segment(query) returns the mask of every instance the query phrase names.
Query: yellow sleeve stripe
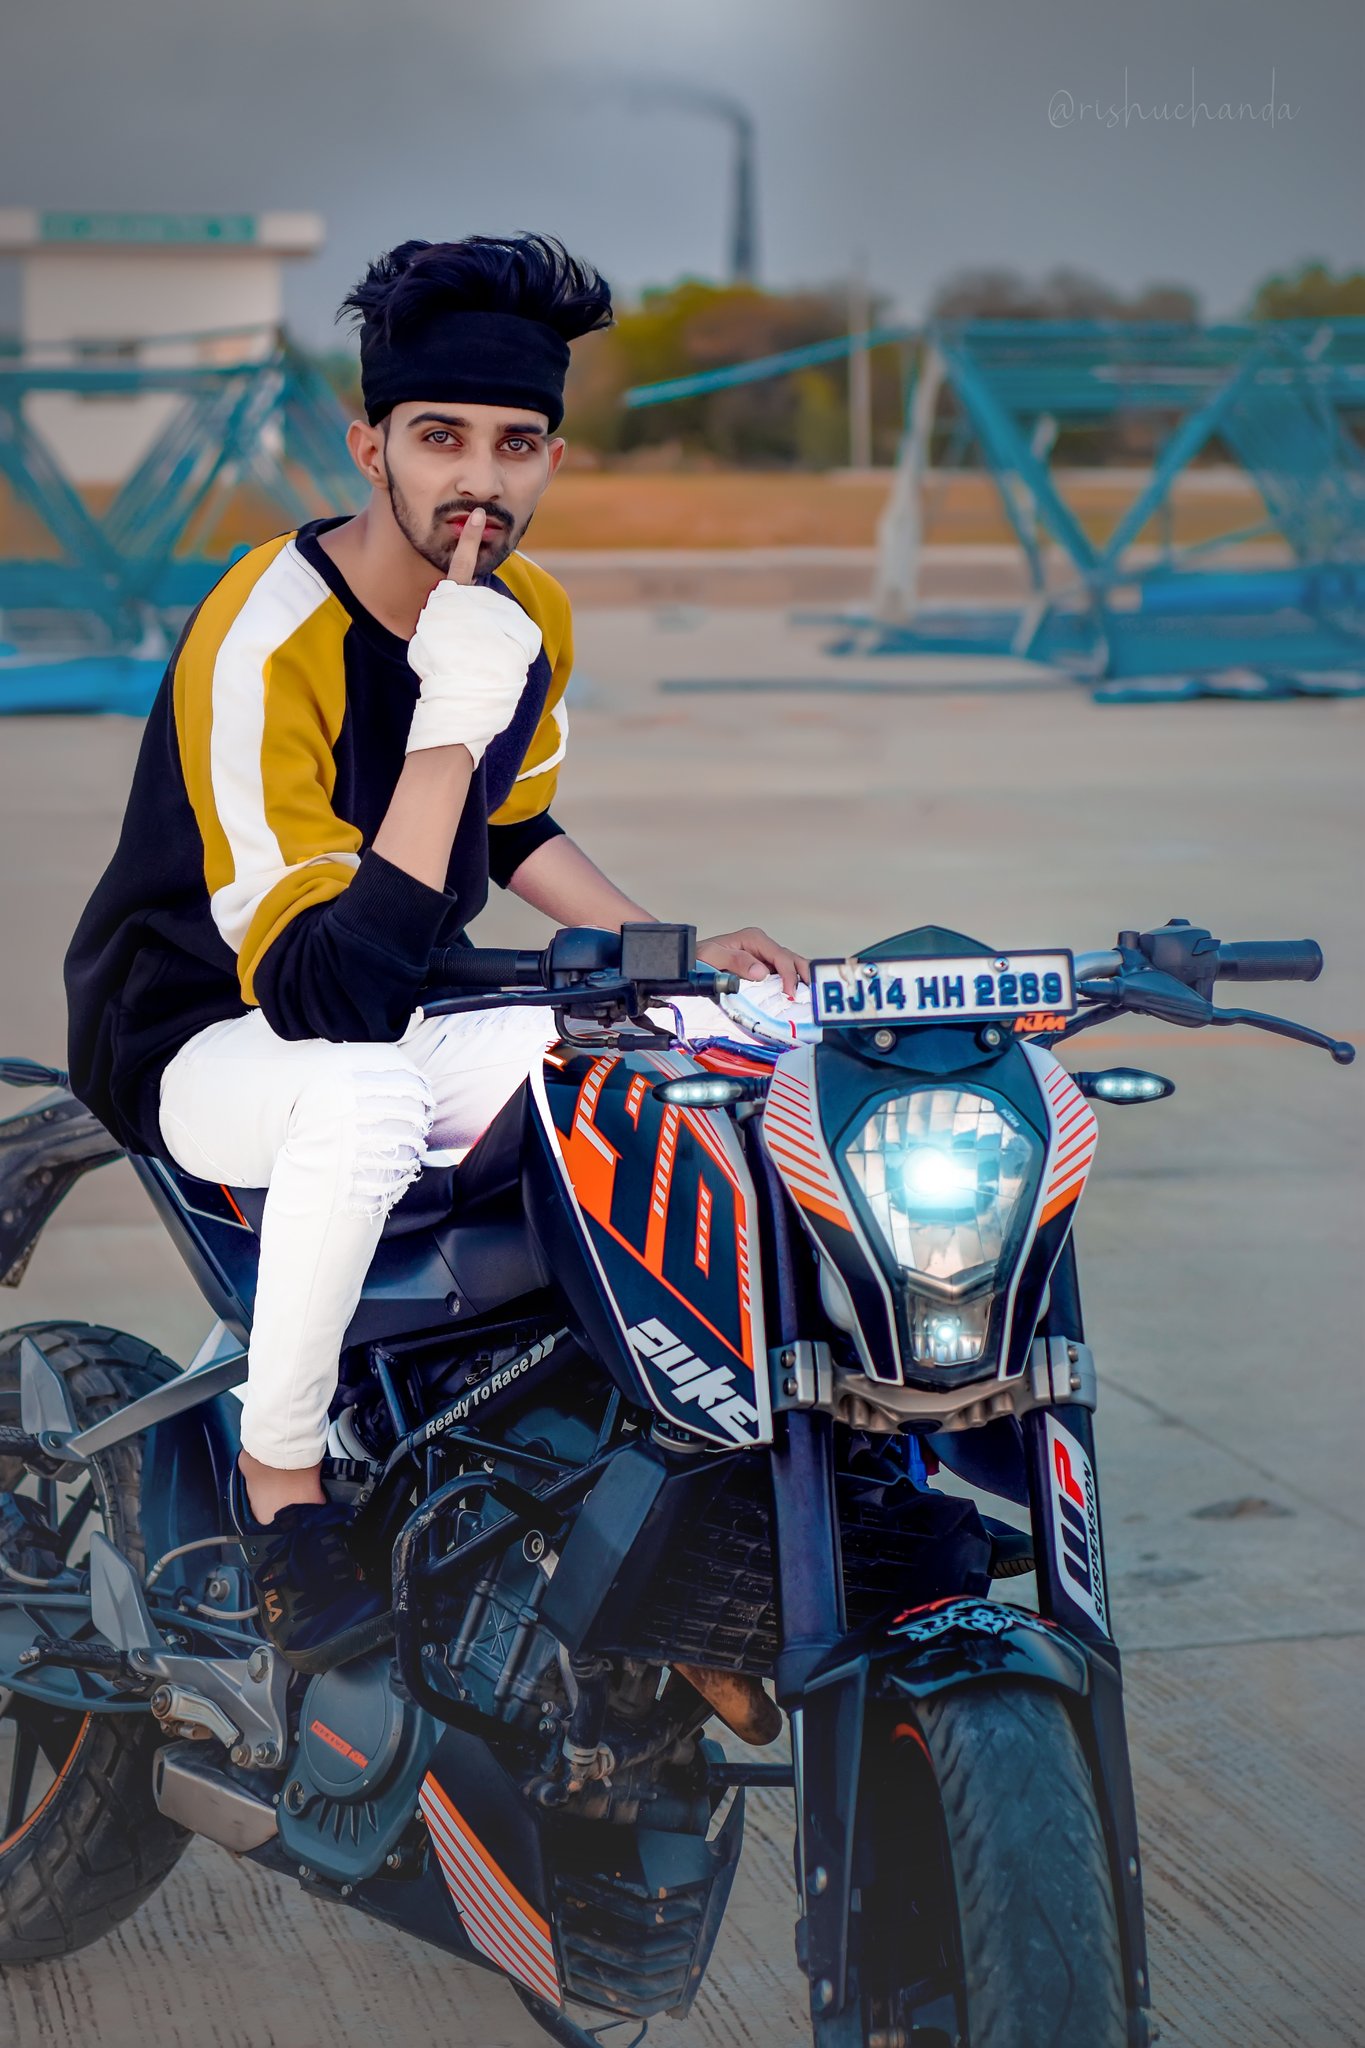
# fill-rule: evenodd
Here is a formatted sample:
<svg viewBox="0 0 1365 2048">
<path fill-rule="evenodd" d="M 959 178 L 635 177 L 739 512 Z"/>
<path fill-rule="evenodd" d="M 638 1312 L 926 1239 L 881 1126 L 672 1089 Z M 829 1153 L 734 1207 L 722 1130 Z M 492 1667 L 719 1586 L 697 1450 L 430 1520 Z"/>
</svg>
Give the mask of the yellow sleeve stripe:
<svg viewBox="0 0 1365 2048">
<path fill-rule="evenodd" d="M 318 860 L 306 865 L 305 871 L 294 870 L 260 900 L 239 955 L 239 977 L 243 999 L 254 1004 L 254 973 L 271 943 L 290 922 L 305 909 L 335 899 L 352 880 L 356 864 Z"/>
<path fill-rule="evenodd" d="M 497 575 L 527 612 L 541 627 L 544 650 L 553 670 L 560 667 L 567 641 L 571 641 L 571 612 L 568 594 L 555 577 L 529 558 L 515 552 L 498 568 Z M 570 643 L 569 660 L 573 657 Z"/>
<path fill-rule="evenodd" d="M 345 715 L 344 638 L 350 622 L 344 607 L 286 538 L 246 557 L 206 599 L 176 666 L 176 707 L 183 773 L 204 844 L 206 880 L 215 924 L 235 954 L 244 998 L 251 1002 L 254 971 L 272 938 L 301 910 L 340 892 L 358 866 L 361 834 L 331 809 L 336 772 L 333 750 Z"/>
<path fill-rule="evenodd" d="M 173 681 L 174 712 L 182 775 L 204 846 L 206 878 L 210 894 L 232 875 L 232 856 L 213 801 L 211 762 L 214 666 L 222 644 L 259 581 L 292 539 L 287 534 L 258 547 L 231 567 L 203 600 L 180 652 Z"/>
<path fill-rule="evenodd" d="M 557 790 L 559 769 L 567 749 L 568 711 L 564 699 L 574 660 L 571 606 L 567 594 L 555 578 L 527 558 L 513 554 L 497 573 L 541 626 L 544 648 L 552 670 L 544 711 L 526 751 L 520 771 L 508 799 L 489 819 L 496 825 L 520 823 L 543 814 L 551 806 Z"/>
</svg>

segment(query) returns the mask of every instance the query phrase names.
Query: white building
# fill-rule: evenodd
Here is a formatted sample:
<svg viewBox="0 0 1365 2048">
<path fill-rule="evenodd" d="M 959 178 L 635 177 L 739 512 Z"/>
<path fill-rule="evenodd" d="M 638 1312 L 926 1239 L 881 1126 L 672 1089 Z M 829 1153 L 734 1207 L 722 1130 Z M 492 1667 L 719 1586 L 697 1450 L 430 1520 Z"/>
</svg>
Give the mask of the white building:
<svg viewBox="0 0 1365 2048">
<path fill-rule="evenodd" d="M 46 211 L 0 207 L 0 257 L 18 259 L 20 271 L 20 339 L 26 363 L 46 365 L 139 363 L 148 367 L 245 360 L 269 353 L 282 321 L 284 262 L 316 254 L 323 242 L 323 222 L 312 213 L 215 214 Z M 132 472 L 181 401 L 168 393 L 87 394 L 33 393 L 25 400 L 27 423 L 44 438 L 70 480 L 82 484 L 116 484 Z"/>
</svg>

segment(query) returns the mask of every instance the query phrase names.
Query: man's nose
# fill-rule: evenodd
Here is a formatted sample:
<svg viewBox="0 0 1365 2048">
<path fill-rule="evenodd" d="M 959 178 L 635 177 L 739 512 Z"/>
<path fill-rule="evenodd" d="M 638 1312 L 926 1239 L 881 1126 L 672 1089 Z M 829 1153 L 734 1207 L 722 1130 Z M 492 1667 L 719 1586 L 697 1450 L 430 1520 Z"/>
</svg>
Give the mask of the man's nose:
<svg viewBox="0 0 1365 2048">
<path fill-rule="evenodd" d="M 501 474 L 500 466 L 495 451 L 465 448 L 462 452 L 454 483 L 459 494 L 486 506 L 497 500 L 500 492 Z"/>
</svg>

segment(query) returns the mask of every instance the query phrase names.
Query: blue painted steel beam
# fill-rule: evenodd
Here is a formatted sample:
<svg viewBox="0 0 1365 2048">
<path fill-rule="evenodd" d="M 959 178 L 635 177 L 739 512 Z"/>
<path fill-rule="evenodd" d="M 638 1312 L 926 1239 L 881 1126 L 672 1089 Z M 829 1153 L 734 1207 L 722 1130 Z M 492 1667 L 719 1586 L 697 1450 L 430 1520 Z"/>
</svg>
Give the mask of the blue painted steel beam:
<svg viewBox="0 0 1365 2048">
<path fill-rule="evenodd" d="M 55 610 L 86 615 L 112 648 L 139 646 L 158 619 L 171 636 L 179 614 L 202 598 L 233 557 L 215 559 L 194 544 L 225 488 L 236 479 L 248 480 L 272 496 L 284 527 L 320 510 L 355 511 L 362 494 L 344 454 L 345 413 L 326 381 L 307 358 L 283 341 L 269 356 L 220 365 L 31 365 L 0 361 L 0 470 L 14 494 L 42 522 L 53 542 L 56 560 L 0 560 L 0 606 L 10 615 Z M 29 418 L 24 400 L 37 393 L 139 394 L 150 391 L 175 395 L 181 403 L 101 519 L 94 516 Z"/>
</svg>

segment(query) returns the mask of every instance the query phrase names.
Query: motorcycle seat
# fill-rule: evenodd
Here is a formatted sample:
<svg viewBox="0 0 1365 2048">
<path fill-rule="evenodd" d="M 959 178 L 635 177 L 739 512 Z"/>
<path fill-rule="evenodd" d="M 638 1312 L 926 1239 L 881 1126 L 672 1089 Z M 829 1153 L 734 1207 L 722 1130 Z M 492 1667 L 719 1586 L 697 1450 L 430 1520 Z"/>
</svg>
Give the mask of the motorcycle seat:
<svg viewBox="0 0 1365 2048">
<path fill-rule="evenodd" d="M 522 1128 L 527 1089 L 522 1085 L 458 1164 L 424 1169 L 404 1191 L 385 1221 L 382 1238 L 389 1239 L 480 1217 L 511 1195 L 519 1202 Z M 248 1224 L 259 1235 L 267 1189 L 230 1187 L 227 1192 Z"/>
</svg>

